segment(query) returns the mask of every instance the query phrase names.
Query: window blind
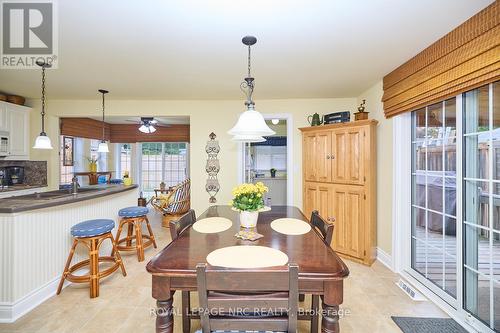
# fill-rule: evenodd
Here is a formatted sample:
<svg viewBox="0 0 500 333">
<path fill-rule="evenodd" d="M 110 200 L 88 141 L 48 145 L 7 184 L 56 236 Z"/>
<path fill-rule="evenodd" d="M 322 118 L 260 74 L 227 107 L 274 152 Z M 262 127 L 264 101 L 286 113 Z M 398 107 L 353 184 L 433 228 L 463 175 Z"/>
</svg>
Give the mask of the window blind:
<svg viewBox="0 0 500 333">
<path fill-rule="evenodd" d="M 439 101 L 500 79 L 500 2 L 496 1 L 468 20 L 383 78 L 383 97 L 384 113 L 387 118 Z"/>
</svg>

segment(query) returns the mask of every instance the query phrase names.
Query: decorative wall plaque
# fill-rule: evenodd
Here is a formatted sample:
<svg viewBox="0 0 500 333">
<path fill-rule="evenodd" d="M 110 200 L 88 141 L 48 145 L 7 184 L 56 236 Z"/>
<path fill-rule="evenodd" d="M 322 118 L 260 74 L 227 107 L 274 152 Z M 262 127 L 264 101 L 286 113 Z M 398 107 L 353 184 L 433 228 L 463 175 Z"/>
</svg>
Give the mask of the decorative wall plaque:
<svg viewBox="0 0 500 333">
<path fill-rule="evenodd" d="M 216 140 L 216 135 L 212 132 L 209 136 L 210 139 L 207 143 L 206 148 L 206 152 L 208 155 L 206 166 L 206 170 L 208 177 L 206 184 L 206 190 L 210 196 L 209 203 L 215 203 L 217 202 L 215 197 L 218 192 L 220 188 L 220 185 L 217 178 L 217 175 L 220 170 L 220 164 L 217 156 L 220 150 L 218 140 Z"/>
</svg>

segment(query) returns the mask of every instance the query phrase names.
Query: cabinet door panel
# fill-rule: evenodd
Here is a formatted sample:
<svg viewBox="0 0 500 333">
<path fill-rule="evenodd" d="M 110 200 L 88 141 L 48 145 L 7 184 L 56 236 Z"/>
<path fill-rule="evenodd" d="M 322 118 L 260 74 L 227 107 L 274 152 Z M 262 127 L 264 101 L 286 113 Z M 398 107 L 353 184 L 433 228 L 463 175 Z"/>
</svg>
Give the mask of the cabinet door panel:
<svg viewBox="0 0 500 333">
<path fill-rule="evenodd" d="M 304 159 L 303 157 L 304 180 L 307 181 L 317 181 L 316 162 L 316 134 L 305 134 L 303 141 L 303 153 Z"/>
<path fill-rule="evenodd" d="M 331 159 L 331 132 L 321 132 L 316 135 L 317 145 L 316 156 L 317 176 L 317 180 L 321 182 L 331 182 L 331 166 L 332 168 Z"/>
<path fill-rule="evenodd" d="M 330 185 L 320 185 L 322 184 L 318 185 L 318 189 L 317 194 L 318 192 L 317 207 L 314 209 L 317 209 L 321 217 L 325 219 L 326 220 L 328 220 L 331 215 L 332 205 L 332 186 Z"/>
<path fill-rule="evenodd" d="M 11 110 L 8 117 L 10 124 L 10 156 L 18 156 L 21 158 L 26 158 L 29 153 L 28 138 L 29 129 L 28 124 L 29 121 L 27 112 L 23 110 Z"/>
<path fill-rule="evenodd" d="M 337 251 L 354 257 L 361 258 L 364 250 L 363 245 L 364 202 L 364 189 L 355 185 L 333 185 L 333 216 L 335 219 L 334 225 L 335 225 L 333 241 L 333 248 Z"/>
<path fill-rule="evenodd" d="M 332 182 L 341 182 L 347 180 L 348 176 L 346 168 L 346 132 L 343 130 L 336 130 L 332 132 L 332 143 L 331 154 L 332 176 Z"/>
<path fill-rule="evenodd" d="M 318 197 L 317 192 L 317 185 L 312 183 L 306 183 L 304 187 L 304 215 L 308 218 L 310 218 L 311 214 L 314 209 L 317 209 L 317 201 Z"/>
<path fill-rule="evenodd" d="M 347 180 L 353 183 L 364 184 L 364 160 L 363 156 L 364 140 L 364 131 L 360 129 L 346 130 L 346 168 L 348 176 Z"/>
</svg>

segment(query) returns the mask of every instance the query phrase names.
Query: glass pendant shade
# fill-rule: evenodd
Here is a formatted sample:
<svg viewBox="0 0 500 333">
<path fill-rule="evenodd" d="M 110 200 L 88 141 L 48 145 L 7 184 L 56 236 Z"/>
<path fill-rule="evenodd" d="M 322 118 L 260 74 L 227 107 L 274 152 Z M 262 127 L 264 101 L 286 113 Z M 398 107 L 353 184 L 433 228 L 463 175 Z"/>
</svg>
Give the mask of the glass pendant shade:
<svg viewBox="0 0 500 333">
<path fill-rule="evenodd" d="M 228 131 L 228 134 L 235 136 L 267 136 L 275 134 L 275 132 L 267 126 L 263 116 L 259 112 L 252 109 L 249 109 L 240 115 L 238 120 L 236 124 L 233 128 Z"/>
<path fill-rule="evenodd" d="M 139 130 L 140 132 L 148 134 L 153 133 L 157 130 L 156 129 L 155 127 L 151 125 L 147 126 L 145 125 L 141 125 L 139 128 Z"/>
<path fill-rule="evenodd" d="M 40 133 L 40 135 L 36 138 L 35 143 L 35 144 L 33 147 L 33 149 L 53 149 L 50 138 L 44 133 Z"/>
<path fill-rule="evenodd" d="M 96 150 L 100 153 L 109 153 L 109 150 L 108 145 L 105 141 L 101 141 L 98 146 L 98 150 Z"/>
<path fill-rule="evenodd" d="M 231 140 L 236 142 L 240 142 L 244 143 L 246 142 L 250 143 L 263 142 L 267 140 L 261 136 L 249 135 L 235 135 Z"/>
</svg>

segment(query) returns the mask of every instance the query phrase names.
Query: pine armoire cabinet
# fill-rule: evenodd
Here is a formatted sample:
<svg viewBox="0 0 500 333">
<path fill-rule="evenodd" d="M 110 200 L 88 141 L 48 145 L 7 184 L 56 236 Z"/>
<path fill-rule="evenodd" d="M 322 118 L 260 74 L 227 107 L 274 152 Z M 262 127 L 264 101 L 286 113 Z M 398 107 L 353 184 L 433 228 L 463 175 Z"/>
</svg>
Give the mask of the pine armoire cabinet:
<svg viewBox="0 0 500 333">
<path fill-rule="evenodd" d="M 334 224 L 333 240 L 331 246 L 337 253 L 364 264 L 371 265 L 376 257 L 376 132 L 377 120 L 364 120 L 352 122 L 301 128 L 303 139 L 302 145 L 303 155 L 303 213 L 310 218 L 312 210 L 318 210 L 321 216 L 330 223 Z"/>
</svg>

